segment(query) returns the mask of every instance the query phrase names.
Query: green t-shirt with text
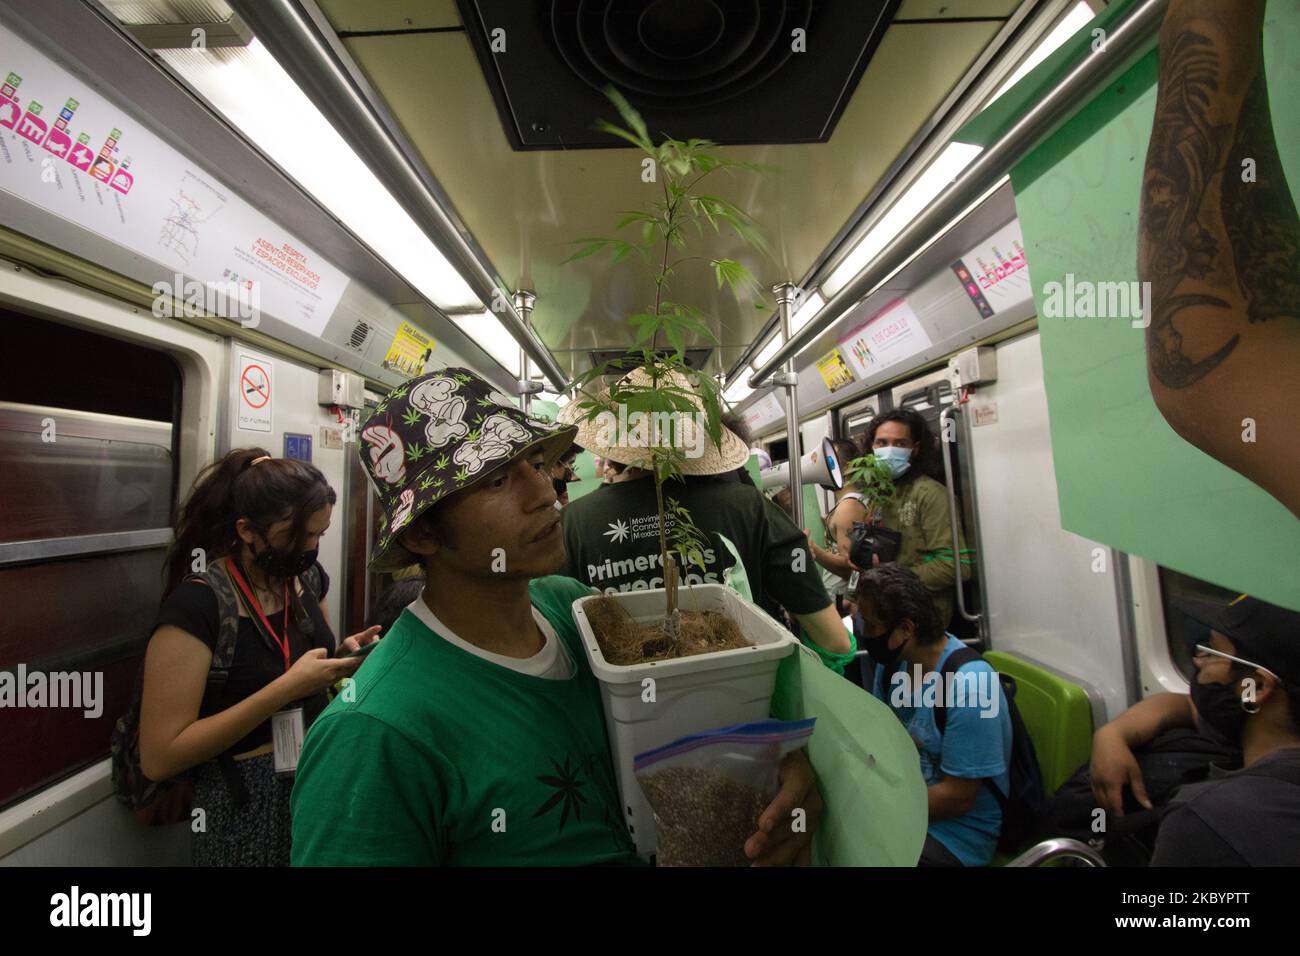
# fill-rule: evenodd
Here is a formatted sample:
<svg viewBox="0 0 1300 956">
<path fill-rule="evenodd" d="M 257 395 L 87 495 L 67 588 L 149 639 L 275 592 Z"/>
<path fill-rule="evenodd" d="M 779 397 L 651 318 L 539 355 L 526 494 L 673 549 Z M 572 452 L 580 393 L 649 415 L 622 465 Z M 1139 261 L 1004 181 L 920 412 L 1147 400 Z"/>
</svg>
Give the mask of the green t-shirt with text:
<svg viewBox="0 0 1300 956">
<path fill-rule="evenodd" d="M 549 621 L 574 664 L 574 675 L 564 681 L 526 675 L 478 657 L 442 639 L 407 609 L 357 673 L 351 694 L 338 696 L 312 725 L 305 740 L 292 797 L 293 865 L 468 865 L 489 866 L 639 863 L 622 817 L 596 679 L 591 672 L 572 617 L 571 603 L 591 591 L 573 579 L 550 577 L 530 581 L 531 602 Z"/>
</svg>

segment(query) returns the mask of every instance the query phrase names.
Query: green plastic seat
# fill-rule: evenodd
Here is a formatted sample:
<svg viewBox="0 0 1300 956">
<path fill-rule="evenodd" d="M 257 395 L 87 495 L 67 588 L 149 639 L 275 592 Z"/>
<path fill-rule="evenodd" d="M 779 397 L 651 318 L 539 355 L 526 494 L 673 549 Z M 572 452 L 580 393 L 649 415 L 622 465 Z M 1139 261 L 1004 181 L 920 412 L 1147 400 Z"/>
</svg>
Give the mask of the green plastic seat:
<svg viewBox="0 0 1300 956">
<path fill-rule="evenodd" d="M 1008 652 L 987 651 L 983 656 L 998 671 L 1013 678 L 1016 683 L 1015 701 L 1035 749 L 1042 777 L 1045 795 L 1053 794 L 1090 756 L 1093 728 L 1092 710 L 1086 693 L 1079 685 Z M 1000 866 L 1013 859 L 1014 855 L 997 854 L 992 865 Z"/>
</svg>

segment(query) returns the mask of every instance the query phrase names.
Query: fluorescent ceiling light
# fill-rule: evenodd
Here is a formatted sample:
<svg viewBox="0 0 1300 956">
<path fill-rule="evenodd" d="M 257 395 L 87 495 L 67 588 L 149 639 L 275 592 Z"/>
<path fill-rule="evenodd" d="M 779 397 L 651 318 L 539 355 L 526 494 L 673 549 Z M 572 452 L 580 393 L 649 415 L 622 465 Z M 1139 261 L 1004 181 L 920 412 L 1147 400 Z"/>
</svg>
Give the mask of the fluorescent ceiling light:
<svg viewBox="0 0 1300 956">
<path fill-rule="evenodd" d="M 772 336 L 768 343 L 751 363 L 751 368 L 756 370 L 765 364 L 778 350 L 783 342 L 782 335 L 778 332 Z"/>
<path fill-rule="evenodd" d="M 244 50 L 224 49 L 217 53 L 205 50 L 187 49 L 158 51 L 165 61 L 242 133 L 384 259 L 409 284 L 442 309 L 480 308 L 483 304 L 460 275 L 260 42 L 256 40 Z"/>
<path fill-rule="evenodd" d="M 723 391 L 724 398 L 733 405 L 738 404 L 753 394 L 754 390 L 747 385 L 749 374 L 748 369 L 739 371 L 734 379 Z"/>
<path fill-rule="evenodd" d="M 871 262 L 892 240 L 929 206 L 933 199 L 969 165 L 983 151 L 981 146 L 951 142 L 860 241 L 821 287 L 828 296 L 834 296 Z"/>
<path fill-rule="evenodd" d="M 478 345 L 517 379 L 520 375 L 520 349 L 518 344 L 493 313 L 485 311 L 477 313 L 453 315 L 447 316 L 464 334 Z"/>
<path fill-rule="evenodd" d="M 1061 22 L 1039 43 L 1025 60 L 984 106 L 985 109 L 998 99 L 1049 56 L 1080 29 L 1094 18 L 1094 14 L 1086 2 L 1078 2 Z"/>
</svg>

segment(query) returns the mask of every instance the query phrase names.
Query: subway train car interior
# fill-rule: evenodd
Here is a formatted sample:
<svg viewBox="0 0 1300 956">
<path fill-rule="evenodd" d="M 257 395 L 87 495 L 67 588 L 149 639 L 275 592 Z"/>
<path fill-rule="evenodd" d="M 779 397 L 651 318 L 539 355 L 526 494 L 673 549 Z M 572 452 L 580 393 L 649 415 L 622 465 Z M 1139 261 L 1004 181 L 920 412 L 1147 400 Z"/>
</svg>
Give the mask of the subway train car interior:
<svg viewBox="0 0 1300 956">
<path fill-rule="evenodd" d="M 1300 865 L 1300 253 L 1300 3 L 1295 0 L 0 0 L 0 501 L 0 867 L 777 865 L 1082 869 L 1074 888 L 1117 868 Z M 1249 926 L 1248 901 L 1223 893 L 1170 918 Z"/>
</svg>

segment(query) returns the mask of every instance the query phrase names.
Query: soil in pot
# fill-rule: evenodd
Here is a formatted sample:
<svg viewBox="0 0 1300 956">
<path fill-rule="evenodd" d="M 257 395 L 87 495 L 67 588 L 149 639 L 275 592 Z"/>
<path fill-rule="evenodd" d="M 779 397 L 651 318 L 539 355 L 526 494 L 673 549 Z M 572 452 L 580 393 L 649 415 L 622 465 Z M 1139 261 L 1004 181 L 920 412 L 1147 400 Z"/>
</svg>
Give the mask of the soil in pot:
<svg viewBox="0 0 1300 956">
<path fill-rule="evenodd" d="M 736 622 L 717 610 L 681 611 L 679 648 L 675 652 L 661 622 L 637 623 L 622 605 L 612 597 L 603 596 L 586 603 L 584 609 L 605 660 L 610 664 L 629 665 L 696 655 L 750 646 Z"/>
</svg>

